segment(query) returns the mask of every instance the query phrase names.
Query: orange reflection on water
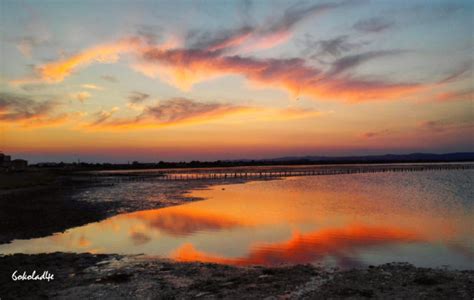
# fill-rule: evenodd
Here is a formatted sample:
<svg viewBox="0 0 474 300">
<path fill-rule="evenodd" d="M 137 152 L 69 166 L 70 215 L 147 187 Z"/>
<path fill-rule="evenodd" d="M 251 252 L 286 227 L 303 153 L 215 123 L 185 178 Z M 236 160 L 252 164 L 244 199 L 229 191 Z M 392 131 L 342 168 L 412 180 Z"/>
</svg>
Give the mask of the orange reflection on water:
<svg viewBox="0 0 474 300">
<path fill-rule="evenodd" d="M 181 261 L 199 261 L 241 265 L 272 265 L 320 262 L 324 264 L 334 262 L 340 266 L 397 261 L 409 261 L 416 264 L 424 258 L 427 266 L 448 264 L 463 267 L 473 263 L 473 215 L 471 209 L 447 187 L 439 185 L 446 180 L 442 177 L 431 180 L 413 175 L 399 174 L 362 175 L 342 175 L 323 177 L 308 177 L 220 186 L 192 192 L 190 196 L 207 199 L 178 206 L 119 215 L 97 223 L 93 223 L 49 237 L 0 245 L 0 253 L 30 253 L 64 251 L 155 255 L 172 258 Z"/>
<path fill-rule="evenodd" d="M 348 254 L 352 254 L 361 248 L 376 246 L 382 246 L 392 244 L 418 242 L 423 241 L 423 237 L 412 231 L 385 227 L 371 227 L 361 224 L 353 224 L 342 228 L 332 228 L 319 230 L 306 234 L 294 233 L 290 240 L 281 243 L 267 244 L 255 244 L 248 255 L 244 257 L 230 258 L 207 254 L 199 251 L 190 243 L 185 244 L 174 252 L 171 258 L 181 261 L 198 261 L 240 265 L 267 265 L 290 264 L 298 264 L 315 262 L 323 259 L 328 256 L 335 258 L 340 264 L 348 260 Z"/>
</svg>

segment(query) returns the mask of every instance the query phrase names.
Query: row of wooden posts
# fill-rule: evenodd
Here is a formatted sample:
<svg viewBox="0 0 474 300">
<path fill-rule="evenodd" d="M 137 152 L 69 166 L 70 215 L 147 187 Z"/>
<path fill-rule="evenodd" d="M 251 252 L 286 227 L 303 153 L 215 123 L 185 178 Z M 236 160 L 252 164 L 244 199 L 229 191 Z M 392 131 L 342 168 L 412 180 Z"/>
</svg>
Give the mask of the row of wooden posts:
<svg viewBox="0 0 474 300">
<path fill-rule="evenodd" d="M 186 180 L 209 179 L 221 179 L 244 178 L 262 178 L 283 177 L 306 176 L 313 176 L 330 175 L 364 173 L 389 172 L 409 172 L 433 170 L 451 170 L 474 169 L 474 164 L 449 164 L 445 165 L 395 166 L 374 166 L 352 167 L 337 167 L 300 170 L 282 170 L 276 171 L 272 170 L 264 171 L 235 171 L 231 172 L 227 171 L 215 172 L 206 172 L 166 173 L 158 179 L 167 180 Z"/>
<path fill-rule="evenodd" d="M 94 175 L 88 180 L 97 181 L 112 181 L 116 182 L 127 181 L 140 181 L 153 179 L 170 181 L 175 180 L 219 180 L 234 179 L 259 178 L 263 179 L 268 178 L 283 177 L 306 176 L 313 176 L 364 173 L 389 172 L 409 172 L 435 170 L 457 170 L 474 169 L 474 164 L 467 164 L 447 164 L 425 165 L 395 165 L 391 166 L 387 165 L 345 166 L 318 167 L 290 170 L 286 169 L 274 170 L 261 170 L 257 171 L 253 170 L 202 170 L 190 171 L 189 169 L 185 171 L 176 170 L 167 172 L 166 170 L 145 174 L 123 174 L 120 176 L 113 175 L 109 176 L 100 176 Z"/>
</svg>

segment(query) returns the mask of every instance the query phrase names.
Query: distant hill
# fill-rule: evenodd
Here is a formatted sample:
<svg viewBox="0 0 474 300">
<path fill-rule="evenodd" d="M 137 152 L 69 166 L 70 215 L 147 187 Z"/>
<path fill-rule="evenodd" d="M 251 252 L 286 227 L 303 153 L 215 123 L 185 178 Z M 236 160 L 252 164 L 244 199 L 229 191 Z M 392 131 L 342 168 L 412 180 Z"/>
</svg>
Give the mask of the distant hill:
<svg viewBox="0 0 474 300">
<path fill-rule="evenodd" d="M 467 152 L 463 153 L 431 154 L 428 153 L 396 154 L 361 156 L 304 156 L 300 157 L 294 156 L 258 160 L 254 159 L 226 160 L 211 161 L 169 162 L 134 162 L 130 164 L 92 163 L 87 163 L 83 162 L 79 163 L 40 163 L 31 165 L 30 168 L 41 168 L 67 170 L 127 170 L 144 169 L 167 168 L 201 168 L 224 167 L 261 166 L 300 165 L 333 164 L 384 163 L 449 162 L 474 162 L 474 152 Z"/>
<path fill-rule="evenodd" d="M 451 162 L 470 161 L 474 161 L 474 152 L 460 152 L 456 153 L 437 154 L 427 153 L 396 154 L 394 154 L 359 156 L 309 156 L 295 157 L 297 156 L 282 157 L 262 160 L 262 161 L 273 162 L 295 162 L 328 163 L 373 163 L 382 162 L 386 163 L 405 162 Z"/>
</svg>

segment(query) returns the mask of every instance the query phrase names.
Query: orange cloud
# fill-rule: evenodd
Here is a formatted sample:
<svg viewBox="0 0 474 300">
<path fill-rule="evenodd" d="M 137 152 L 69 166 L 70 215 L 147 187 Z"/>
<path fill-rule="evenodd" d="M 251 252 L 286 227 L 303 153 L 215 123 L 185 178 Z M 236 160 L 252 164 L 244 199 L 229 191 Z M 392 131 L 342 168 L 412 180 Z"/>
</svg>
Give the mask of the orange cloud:
<svg viewBox="0 0 474 300">
<path fill-rule="evenodd" d="M 125 38 L 111 43 L 99 45 L 85 50 L 79 53 L 66 58 L 39 66 L 35 71 L 37 73 L 33 77 L 15 80 L 11 81 L 12 84 L 17 85 L 45 82 L 48 83 L 57 83 L 62 81 L 74 71 L 79 68 L 94 62 L 103 63 L 111 63 L 116 62 L 121 54 L 137 51 L 144 46 L 144 42 L 142 38 L 133 37 L 131 38 Z"/>
<path fill-rule="evenodd" d="M 234 55 L 228 53 L 273 47 L 288 40 L 297 24 L 311 16 L 333 9 L 350 4 L 350 0 L 337 3 L 331 3 L 308 5 L 295 5 L 285 11 L 282 17 L 271 20 L 260 26 L 246 26 L 237 29 L 218 32 L 210 38 L 197 34 L 199 40 L 192 42 L 193 38 L 185 43 L 177 37 L 172 37 L 159 45 L 152 45 L 143 37 L 124 38 L 118 41 L 89 48 L 73 56 L 39 66 L 36 70 L 36 76 L 32 78 L 20 79 L 12 82 L 18 84 L 41 82 L 57 83 L 76 70 L 93 62 L 106 63 L 116 62 L 121 54 L 132 53 L 138 60 L 130 65 L 133 69 L 147 76 L 160 79 L 183 90 L 189 90 L 195 83 L 230 74 L 241 75 L 254 84 L 287 91 L 294 96 L 304 95 L 319 100 L 329 99 L 353 102 L 397 99 L 426 89 L 442 82 L 451 82 L 466 72 L 458 72 L 435 84 L 425 84 L 413 82 L 391 82 L 378 79 L 364 79 L 356 76 L 350 72 L 357 66 L 369 60 L 387 55 L 394 55 L 403 52 L 399 50 L 385 51 L 374 51 L 343 57 L 331 63 L 327 70 L 313 66 L 302 58 L 274 59 L 267 59 Z"/>
<path fill-rule="evenodd" d="M 296 25 L 312 16 L 334 9 L 351 4 L 350 0 L 337 3 L 329 3 L 306 5 L 295 5 L 285 10 L 283 15 L 266 22 L 260 26 L 247 26 L 234 30 L 223 31 L 209 39 L 197 42 L 191 49 L 183 50 L 183 40 L 173 36 L 154 48 L 149 45 L 150 41 L 145 37 L 137 37 L 125 38 L 112 43 L 104 44 L 92 47 L 72 56 L 39 66 L 36 70 L 35 76 L 11 81 L 11 83 L 19 85 L 45 82 L 50 83 L 60 82 L 76 70 L 93 62 L 104 63 L 116 62 L 121 54 L 128 53 L 134 53 L 141 58 L 144 51 L 146 59 L 131 65 L 134 69 L 150 77 L 159 77 L 163 80 L 182 89 L 188 89 L 197 82 L 228 74 L 240 74 L 253 81 L 286 89 L 296 94 L 301 91 L 305 94 L 314 95 L 315 91 L 308 91 L 306 81 L 299 85 L 296 78 L 291 81 L 290 77 L 299 73 L 309 71 L 302 69 L 301 62 L 294 60 L 280 60 L 258 61 L 247 58 L 220 56 L 228 50 L 241 47 L 240 51 L 249 51 L 270 48 L 287 41 L 290 37 Z M 284 79 L 282 74 L 276 75 L 268 64 L 276 64 L 277 69 L 286 63 L 297 63 L 294 70 L 288 66 L 284 71 L 289 73 Z M 150 64 L 150 60 L 160 60 L 161 64 Z M 267 76 L 261 72 L 270 73 L 274 76 Z M 218 57 L 209 57 L 210 53 Z"/>
<path fill-rule="evenodd" d="M 288 28 L 276 28 L 263 33 L 262 29 L 249 27 L 244 27 L 231 33 L 229 36 L 217 38 L 216 40 L 210 41 L 208 46 L 203 47 L 199 47 L 211 52 L 218 51 L 227 52 L 232 51 L 249 52 L 267 49 L 275 47 L 289 40 L 292 35 L 292 31 Z"/>
<path fill-rule="evenodd" d="M 360 135 L 363 138 L 369 139 L 379 137 L 388 135 L 392 133 L 392 131 L 388 129 L 382 129 L 384 130 L 375 131 L 365 132 Z"/>
<path fill-rule="evenodd" d="M 76 70 L 93 62 L 106 63 L 116 62 L 122 53 L 132 53 L 139 59 L 130 66 L 135 70 L 153 78 L 158 77 L 162 80 L 183 90 L 189 90 L 195 83 L 230 74 L 241 75 L 254 84 L 286 90 L 295 96 L 304 95 L 318 99 L 335 99 L 356 102 L 363 101 L 397 99 L 406 95 L 428 88 L 431 84 L 407 83 L 397 83 L 378 80 L 361 79 L 349 73 L 354 67 L 371 59 L 388 55 L 394 55 L 403 51 L 375 51 L 344 57 L 332 63 L 327 71 L 308 64 L 305 60 L 299 58 L 281 59 L 266 59 L 225 54 L 228 47 L 241 46 L 247 41 L 253 49 L 271 47 L 284 41 L 290 37 L 292 28 L 297 21 L 294 16 L 306 16 L 310 13 L 298 8 L 282 20 L 263 28 L 245 28 L 233 32 L 227 36 L 214 38 L 210 41 L 205 41 L 195 48 L 175 48 L 182 46 L 182 42 L 172 39 L 153 47 L 140 37 L 128 38 L 90 48 L 80 53 L 58 61 L 45 64 L 37 68 L 35 77 L 16 80 L 11 83 L 20 84 L 43 82 L 54 83 L 59 82 Z M 318 12 L 333 8 L 333 5 L 316 5 L 311 8 Z M 448 81 L 453 80 L 450 75 Z"/>
<path fill-rule="evenodd" d="M 464 90 L 456 91 L 440 93 L 436 96 L 436 100 L 439 101 L 443 102 L 454 101 L 473 100 L 474 98 L 474 90 L 472 89 L 466 89 Z"/>
<path fill-rule="evenodd" d="M 183 49 L 170 50 L 164 51 L 160 49 L 151 49 L 144 52 L 141 65 L 143 73 L 147 75 L 160 76 L 163 80 L 183 89 L 187 89 L 195 83 L 210 78 L 230 74 L 241 75 L 253 82 L 266 86 L 284 89 L 295 95 L 305 95 L 319 99 L 338 99 L 355 102 L 361 101 L 394 99 L 418 91 L 428 86 L 415 83 L 394 83 L 377 80 L 366 80 L 354 78 L 346 74 L 335 74 L 327 73 L 322 70 L 307 65 L 303 59 L 296 58 L 290 59 L 260 59 L 237 56 L 223 56 L 215 53 L 193 49 L 189 50 Z M 147 67 L 146 62 L 153 65 Z"/>
<path fill-rule="evenodd" d="M 318 117 L 332 113 L 332 111 L 326 112 L 316 110 L 307 108 L 290 107 L 283 109 L 263 109 L 258 112 L 257 118 L 268 121 L 288 121 L 302 119 Z"/>
<path fill-rule="evenodd" d="M 37 71 L 42 79 L 48 82 L 57 82 L 62 81 L 65 77 L 70 75 L 72 71 L 91 62 L 108 63 L 116 62 L 118 59 L 120 54 L 132 51 L 132 50 L 141 45 L 140 39 L 134 38 L 127 39 L 124 39 L 114 43 L 101 45 L 96 47 L 90 48 L 80 53 L 69 58 L 41 66 Z"/>
<path fill-rule="evenodd" d="M 249 39 L 252 35 L 252 28 L 247 27 L 243 27 L 245 28 L 240 29 L 237 33 L 212 42 L 207 48 L 208 51 L 215 51 L 236 47 L 241 45 Z"/>
<path fill-rule="evenodd" d="M 242 51 L 247 52 L 267 49 L 275 47 L 289 40 L 292 35 L 291 31 L 285 29 L 280 31 L 275 32 L 252 39 L 247 45 L 243 47 Z"/>
<path fill-rule="evenodd" d="M 78 114 L 74 113 L 63 113 L 63 114 L 52 116 L 36 117 L 16 122 L 16 124 L 23 126 L 21 127 L 29 128 L 33 128 L 48 127 L 62 125 L 73 120 L 77 118 Z"/>
</svg>

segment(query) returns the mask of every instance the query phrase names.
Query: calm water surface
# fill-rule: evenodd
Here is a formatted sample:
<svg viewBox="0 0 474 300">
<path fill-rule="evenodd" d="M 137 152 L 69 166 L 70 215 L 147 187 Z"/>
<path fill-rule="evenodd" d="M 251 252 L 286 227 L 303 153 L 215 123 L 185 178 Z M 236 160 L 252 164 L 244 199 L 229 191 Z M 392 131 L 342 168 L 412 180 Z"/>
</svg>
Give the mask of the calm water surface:
<svg viewBox="0 0 474 300">
<path fill-rule="evenodd" d="M 474 269 L 474 213 L 473 170 L 452 170 L 405 173 L 381 173 L 287 178 L 282 180 L 251 182 L 243 184 L 215 186 L 207 190 L 192 191 L 191 196 L 202 197 L 206 200 L 168 208 L 124 214 L 47 237 L 28 240 L 16 240 L 9 244 L 0 245 L 0 253 L 36 253 L 60 251 L 157 255 L 183 261 L 200 261 L 242 265 L 258 264 L 269 265 L 309 263 L 343 267 L 353 267 L 397 261 L 405 261 L 421 266 L 447 266 L 464 269 Z M 137 198 L 147 198 L 142 194 L 136 194 Z"/>
</svg>

